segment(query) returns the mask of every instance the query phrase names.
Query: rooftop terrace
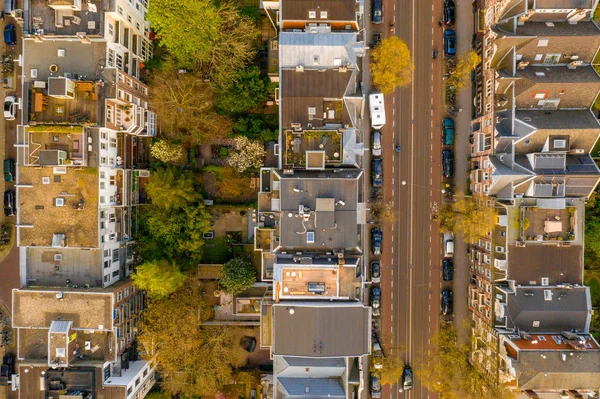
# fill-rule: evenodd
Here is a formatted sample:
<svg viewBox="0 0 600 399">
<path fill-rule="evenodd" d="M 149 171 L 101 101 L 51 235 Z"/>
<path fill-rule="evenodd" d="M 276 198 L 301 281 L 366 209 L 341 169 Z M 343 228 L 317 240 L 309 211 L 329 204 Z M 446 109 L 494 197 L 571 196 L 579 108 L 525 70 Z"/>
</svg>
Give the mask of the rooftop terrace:
<svg viewBox="0 0 600 399">
<path fill-rule="evenodd" d="M 20 246 L 53 246 L 53 235 L 58 234 L 65 234 L 64 246 L 75 247 L 98 248 L 98 170 L 90 168 L 82 168 L 66 167 L 65 173 L 56 174 L 52 167 L 35 168 L 31 167 L 20 167 L 19 172 L 19 185 L 18 191 L 19 213 L 19 225 L 32 227 L 20 227 Z M 64 200 L 63 206 L 58 206 L 57 200 Z"/>
</svg>

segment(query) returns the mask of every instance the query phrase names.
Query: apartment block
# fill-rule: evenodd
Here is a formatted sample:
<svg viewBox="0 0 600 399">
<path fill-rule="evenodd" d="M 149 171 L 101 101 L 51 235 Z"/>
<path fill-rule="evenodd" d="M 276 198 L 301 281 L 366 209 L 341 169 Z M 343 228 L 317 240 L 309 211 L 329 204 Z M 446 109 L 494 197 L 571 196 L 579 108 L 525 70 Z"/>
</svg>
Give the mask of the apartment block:
<svg viewBox="0 0 600 399">
<path fill-rule="evenodd" d="M 13 290 L 13 327 L 16 332 L 18 367 L 17 386 L 23 398 L 39 398 L 62 394 L 84 397 L 111 397 L 127 399 L 139 399 L 144 397 L 154 384 L 154 363 L 139 360 L 136 339 L 140 323 L 140 316 L 146 304 L 145 294 L 139 290 L 129 281 L 122 281 L 108 288 L 88 289 L 62 288 L 58 289 L 39 287 Z"/>
<path fill-rule="evenodd" d="M 600 172 L 590 154 L 600 136 L 600 125 L 591 108 L 600 92 L 599 75 L 592 66 L 600 45 L 597 26 L 590 19 L 598 1 L 482 1 L 478 2 L 476 49 L 484 61 L 475 74 L 473 87 L 475 99 L 471 129 L 471 190 L 497 209 L 499 215 L 495 228 L 470 247 L 471 277 L 468 291 L 474 341 L 473 356 L 497 381 L 513 387 L 519 398 L 585 397 L 598 388 L 592 381 L 597 377 L 598 345 L 589 332 L 591 309 L 589 289 L 583 285 L 583 245 L 585 201 L 598 185 Z"/>
</svg>

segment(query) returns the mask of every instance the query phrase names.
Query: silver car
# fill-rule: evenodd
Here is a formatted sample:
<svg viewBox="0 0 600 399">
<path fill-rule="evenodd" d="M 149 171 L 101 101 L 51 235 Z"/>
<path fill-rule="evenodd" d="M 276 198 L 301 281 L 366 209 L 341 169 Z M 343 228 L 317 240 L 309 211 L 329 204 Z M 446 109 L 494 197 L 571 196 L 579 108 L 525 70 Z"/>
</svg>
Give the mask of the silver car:
<svg viewBox="0 0 600 399">
<path fill-rule="evenodd" d="M 8 96 L 5 98 L 4 105 L 4 116 L 5 120 L 14 120 L 16 116 L 17 106 L 17 100 L 15 96 Z"/>
<path fill-rule="evenodd" d="M 380 131 L 375 131 L 372 133 L 371 140 L 371 146 L 372 156 L 375 157 L 381 157 L 382 153 L 381 136 L 381 135 Z"/>
</svg>

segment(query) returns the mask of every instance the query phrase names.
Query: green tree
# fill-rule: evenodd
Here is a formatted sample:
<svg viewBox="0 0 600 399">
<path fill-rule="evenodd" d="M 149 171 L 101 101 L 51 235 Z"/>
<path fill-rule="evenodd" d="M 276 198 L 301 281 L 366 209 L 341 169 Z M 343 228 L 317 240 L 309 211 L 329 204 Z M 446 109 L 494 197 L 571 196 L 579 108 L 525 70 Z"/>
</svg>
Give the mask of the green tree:
<svg viewBox="0 0 600 399">
<path fill-rule="evenodd" d="M 466 87 L 470 80 L 470 73 L 481 63 L 481 59 L 475 51 L 472 50 L 461 54 L 454 68 L 450 72 L 447 81 L 447 85 L 456 91 L 460 90 Z"/>
<path fill-rule="evenodd" d="M 256 271 L 250 263 L 240 258 L 234 258 L 223 265 L 220 275 L 220 284 L 224 287 L 226 291 L 236 294 L 244 291 L 250 288 L 256 280 Z"/>
<path fill-rule="evenodd" d="M 152 172 L 146 187 L 148 193 L 154 205 L 158 207 L 169 209 L 186 207 L 187 204 L 197 202 L 200 196 L 194 185 L 193 175 L 190 173 L 182 172 L 179 168 L 171 167 L 159 168 Z"/>
<path fill-rule="evenodd" d="M 172 396 L 169 394 L 163 391 L 152 391 L 146 395 L 145 398 L 148 399 L 172 399 Z"/>
<path fill-rule="evenodd" d="M 193 144 L 205 144 L 230 132 L 231 124 L 225 116 L 217 114 L 214 107 L 212 86 L 192 73 L 179 74 L 171 61 L 167 66 L 151 75 L 150 83 L 152 87 L 152 106 L 161 121 L 161 132 L 167 139 L 187 142 Z"/>
<path fill-rule="evenodd" d="M 232 128 L 235 135 L 241 135 L 253 140 L 259 140 L 266 141 L 278 139 L 278 126 L 277 115 L 253 114 L 247 114 L 240 117 L 234 123 Z"/>
<path fill-rule="evenodd" d="M 183 160 L 184 156 L 183 146 L 171 143 L 165 140 L 159 140 L 154 143 L 151 146 L 150 152 L 152 156 L 162 162 L 168 163 L 171 162 L 177 162 Z"/>
<path fill-rule="evenodd" d="M 393 36 L 382 40 L 381 45 L 371 51 L 371 69 L 373 85 L 383 93 L 388 94 L 392 92 L 398 87 L 405 87 L 411 84 L 413 67 L 410 50 L 404 41 L 397 36 Z"/>
<path fill-rule="evenodd" d="M 160 387 L 167 393 L 174 396 L 188 396 L 215 397 L 227 385 L 231 383 L 236 368 L 242 365 L 245 359 L 245 354 L 237 339 L 239 331 L 235 328 L 202 324 L 212 315 L 212 308 L 202 300 L 197 283 L 194 279 L 188 279 L 184 285 L 168 298 L 151 301 L 145 313 L 145 325 L 138 339 L 143 348 L 146 358 L 150 359 L 155 355 L 166 379 Z"/>
<path fill-rule="evenodd" d="M 142 290 L 146 291 L 150 298 L 162 298 L 167 297 L 177 290 L 186 280 L 185 275 L 180 271 L 176 265 L 167 261 L 149 261 L 136 267 L 136 272 L 132 275 L 132 279 L 135 285 Z"/>
<path fill-rule="evenodd" d="M 254 57 L 255 51 L 255 42 L 258 36 L 258 31 L 252 19 L 240 13 L 238 9 L 231 3 L 225 2 L 215 2 L 211 0 L 177 1 L 169 0 L 152 0 L 150 5 L 147 17 L 160 42 L 176 60 L 178 65 L 188 68 L 196 68 L 202 71 L 204 77 L 208 78 L 217 83 L 224 83 L 233 80 L 240 65 L 244 65 Z"/>
<path fill-rule="evenodd" d="M 243 136 L 235 137 L 236 147 L 236 151 L 229 156 L 228 163 L 232 168 L 240 174 L 250 168 L 259 168 L 263 166 L 266 153 L 263 145 L 261 142 L 251 141 L 247 138 Z"/>
<path fill-rule="evenodd" d="M 274 89 L 273 85 L 267 77 L 262 75 L 259 68 L 255 66 L 250 66 L 238 71 L 238 78 L 226 85 L 218 85 L 215 89 L 215 106 L 217 110 L 222 113 L 243 113 L 255 108 L 265 103 Z"/>
<path fill-rule="evenodd" d="M 512 396 L 508 388 L 496 384 L 489 374 L 494 374 L 494 368 L 485 372 L 474 366 L 469 360 L 471 356 L 471 345 L 463 344 L 459 342 L 456 329 L 450 326 L 442 325 L 437 334 L 432 337 L 431 345 L 422 362 L 415 364 L 415 375 L 424 386 L 430 391 L 438 392 L 441 397 L 449 399 L 472 399 L 487 398 L 492 399 L 511 398 Z M 488 364 L 495 364 L 493 360 Z"/>
<path fill-rule="evenodd" d="M 440 210 L 438 217 L 442 231 L 452 231 L 457 234 L 462 234 L 466 243 L 470 243 L 482 237 L 484 237 L 495 227 L 497 220 L 497 210 L 493 207 L 487 206 L 484 198 L 478 196 L 470 197 L 460 196 L 454 203 L 445 205 Z"/>
</svg>

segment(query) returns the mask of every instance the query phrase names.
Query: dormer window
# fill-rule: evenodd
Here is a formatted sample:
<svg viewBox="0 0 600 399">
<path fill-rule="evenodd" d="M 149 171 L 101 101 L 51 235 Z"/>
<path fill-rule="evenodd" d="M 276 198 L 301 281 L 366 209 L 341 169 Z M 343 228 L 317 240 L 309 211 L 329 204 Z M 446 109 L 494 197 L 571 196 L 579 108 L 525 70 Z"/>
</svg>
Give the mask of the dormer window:
<svg viewBox="0 0 600 399">
<path fill-rule="evenodd" d="M 562 149 L 566 148 L 566 140 L 564 139 L 554 139 L 553 144 L 554 142 L 554 148 L 558 149 Z"/>
<path fill-rule="evenodd" d="M 319 65 L 319 57 L 320 56 L 317 55 L 313 56 L 313 65 Z"/>
<path fill-rule="evenodd" d="M 309 19 L 316 19 L 316 11 L 309 11 Z"/>
<path fill-rule="evenodd" d="M 328 15 L 328 12 L 326 11 L 320 11 L 320 18 L 323 19 L 327 19 Z"/>
</svg>

